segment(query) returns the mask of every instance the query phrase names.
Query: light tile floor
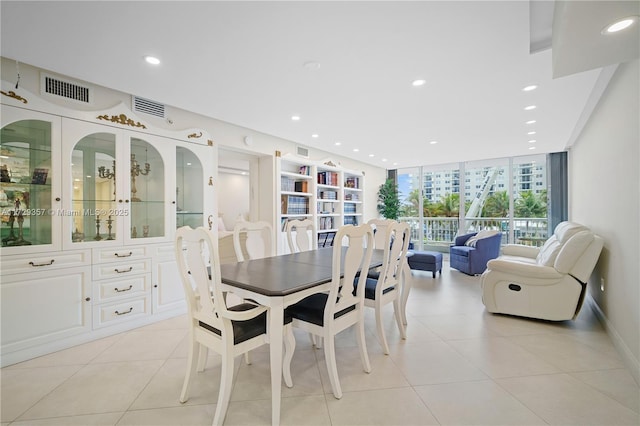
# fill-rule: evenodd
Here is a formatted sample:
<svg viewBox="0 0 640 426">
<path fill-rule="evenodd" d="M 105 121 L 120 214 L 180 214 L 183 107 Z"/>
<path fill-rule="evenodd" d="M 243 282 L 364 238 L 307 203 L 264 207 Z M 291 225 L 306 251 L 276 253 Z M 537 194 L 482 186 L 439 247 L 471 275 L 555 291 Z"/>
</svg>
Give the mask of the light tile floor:
<svg viewBox="0 0 640 426">
<path fill-rule="evenodd" d="M 640 395 L 638 386 L 623 365 L 610 340 L 587 305 L 575 321 L 555 323 L 488 314 L 481 303 L 479 280 L 450 269 L 446 261 L 442 276 L 433 279 L 430 273 L 414 272 L 414 286 L 408 302 L 408 339 L 401 340 L 389 305 L 384 313 L 391 354 L 385 357 L 376 336 L 373 310 L 367 310 L 367 343 L 373 372 L 363 373 L 354 336 L 349 330 L 336 337 L 338 366 L 344 397 L 336 401 L 331 392 L 322 351 L 312 348 L 307 335 L 296 331 L 297 347 L 292 366 L 294 388 L 283 387 L 282 424 L 291 425 L 592 425 L 640 425 Z M 210 355 L 206 371 L 198 375 L 187 404 L 177 402 L 186 365 L 187 319 L 183 316 L 1 369 L 1 421 L 4 425 L 210 425 L 214 414 L 220 371 L 220 356 Z M 226 420 L 227 425 L 269 425 L 271 413 L 268 346 L 253 352 L 251 366 L 237 357 L 234 388 Z"/>
</svg>

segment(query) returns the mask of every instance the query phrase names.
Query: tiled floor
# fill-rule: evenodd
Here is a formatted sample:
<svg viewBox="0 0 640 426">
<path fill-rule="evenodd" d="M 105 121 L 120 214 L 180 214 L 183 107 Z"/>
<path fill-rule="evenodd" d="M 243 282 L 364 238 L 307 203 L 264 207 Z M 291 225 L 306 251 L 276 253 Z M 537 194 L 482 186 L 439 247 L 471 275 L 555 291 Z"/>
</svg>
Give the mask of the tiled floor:
<svg viewBox="0 0 640 426">
<path fill-rule="evenodd" d="M 337 337 L 338 365 L 344 396 L 337 401 L 331 393 L 322 350 L 313 349 L 306 334 L 295 332 L 298 344 L 293 361 L 294 388 L 283 387 L 282 425 L 414 425 L 431 424 L 454 425 L 470 424 L 481 425 L 636 425 L 640 424 L 640 396 L 638 386 L 623 365 L 610 340 L 587 305 L 575 322 L 552 323 L 487 314 L 481 302 L 479 278 L 464 275 L 445 266 L 442 277 L 420 272 L 414 273 L 415 285 L 408 303 L 408 339 L 402 342 L 389 305 L 385 317 L 392 355 L 384 356 L 376 337 L 373 310 L 367 310 L 367 343 L 373 369 L 369 375 L 362 371 L 354 336 L 348 330 Z M 220 373 L 218 356 L 211 354 L 206 371 L 198 375 L 187 404 L 177 402 L 186 364 L 187 328 L 183 316 L 2 369 L 1 425 L 210 425 L 213 417 Z M 270 423 L 270 391 L 268 346 L 252 352 L 252 366 L 237 358 L 233 395 L 226 419 L 226 425 L 266 425 Z"/>
</svg>

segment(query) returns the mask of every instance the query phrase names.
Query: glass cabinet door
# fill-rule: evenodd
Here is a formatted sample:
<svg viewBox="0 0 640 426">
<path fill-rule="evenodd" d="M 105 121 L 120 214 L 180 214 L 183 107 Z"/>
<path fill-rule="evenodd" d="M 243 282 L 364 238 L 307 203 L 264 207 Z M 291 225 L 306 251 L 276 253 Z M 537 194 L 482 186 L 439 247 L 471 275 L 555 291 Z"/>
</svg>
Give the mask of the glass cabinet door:
<svg viewBox="0 0 640 426">
<path fill-rule="evenodd" d="M 203 225 L 203 168 L 201 162 L 194 152 L 179 145 L 176 149 L 176 227 L 188 226 L 195 228 Z"/>
<path fill-rule="evenodd" d="M 53 123 L 49 121 L 36 119 L 29 119 L 15 121 L 2 127 L 0 134 L 0 203 L 1 217 L 0 234 L 2 247 L 21 247 L 53 244 L 53 223 L 56 213 L 53 209 L 53 192 L 52 179 L 60 179 L 52 173 L 55 161 L 52 157 L 52 145 Z M 3 119 L 8 119 L 13 112 L 3 107 Z"/>
<path fill-rule="evenodd" d="M 128 172 L 130 181 L 130 238 L 135 239 L 159 237 L 165 236 L 165 170 L 163 158 L 158 151 L 148 142 L 140 138 L 130 137 L 130 159 Z"/>
<path fill-rule="evenodd" d="M 118 225 L 116 197 L 116 183 L 119 176 L 119 165 L 116 160 L 116 135 L 111 133 L 93 133 L 82 138 L 73 148 L 71 161 L 72 181 L 72 208 L 68 218 L 72 223 L 72 243 L 91 241 L 115 240 L 119 233 Z"/>
</svg>

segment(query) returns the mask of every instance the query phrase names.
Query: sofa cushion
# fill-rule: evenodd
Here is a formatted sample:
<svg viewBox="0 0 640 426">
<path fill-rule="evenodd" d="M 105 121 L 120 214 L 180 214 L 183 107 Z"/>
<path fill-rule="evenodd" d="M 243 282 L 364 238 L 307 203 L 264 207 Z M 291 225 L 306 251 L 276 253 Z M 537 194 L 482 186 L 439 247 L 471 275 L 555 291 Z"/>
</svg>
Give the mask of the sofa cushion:
<svg viewBox="0 0 640 426">
<path fill-rule="evenodd" d="M 573 235 L 562 247 L 556 259 L 554 266 L 557 271 L 561 273 L 569 273 L 578 260 L 583 254 L 587 248 L 594 240 L 594 236 L 590 231 L 584 230 Z"/>
<path fill-rule="evenodd" d="M 450 254 L 460 256 L 467 257 L 469 256 L 469 252 L 475 250 L 475 248 L 474 247 L 464 246 L 451 246 L 450 249 Z"/>
<path fill-rule="evenodd" d="M 537 257 L 536 258 L 536 263 L 543 266 L 553 266 L 556 258 L 562 246 L 555 235 L 554 235 L 548 239 L 541 248 Z"/>
<path fill-rule="evenodd" d="M 583 231 L 587 231 L 590 229 L 580 224 L 570 222 L 561 222 L 554 231 L 554 234 L 557 238 L 561 245 L 565 244 L 570 238 L 579 232 Z"/>
</svg>

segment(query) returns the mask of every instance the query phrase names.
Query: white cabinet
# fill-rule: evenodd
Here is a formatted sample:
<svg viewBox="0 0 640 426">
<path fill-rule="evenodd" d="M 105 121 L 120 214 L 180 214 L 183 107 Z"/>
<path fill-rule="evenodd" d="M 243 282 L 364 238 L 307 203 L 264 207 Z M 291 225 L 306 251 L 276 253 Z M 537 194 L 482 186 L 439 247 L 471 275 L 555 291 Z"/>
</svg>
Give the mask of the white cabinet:
<svg viewBox="0 0 640 426">
<path fill-rule="evenodd" d="M 58 253 L 52 252 L 46 257 L 54 261 L 51 265 L 35 266 L 37 271 L 17 273 L 9 273 L 3 269 L 0 286 L 2 346 L 2 365 L 10 364 L 47 352 L 41 348 L 49 343 L 53 349 L 59 340 L 91 332 L 91 269 L 89 261 L 90 257 L 88 252 L 80 252 L 76 254 L 87 259 L 86 266 L 78 266 L 57 268 L 56 261 L 61 260 Z M 28 257 L 21 256 L 23 260 L 29 265 Z"/>
<path fill-rule="evenodd" d="M 173 249 L 174 230 L 181 225 L 206 226 L 208 217 L 217 217 L 213 180 L 216 153 L 210 138 L 200 128 L 177 131 L 153 128 L 122 104 L 105 111 L 79 111 L 52 104 L 20 88 L 20 98 L 3 97 L 0 148 L 0 198 L 1 220 L 0 277 L 2 366 L 180 314 L 186 310 Z M 9 83 L 2 81 L 3 91 Z"/>
</svg>

